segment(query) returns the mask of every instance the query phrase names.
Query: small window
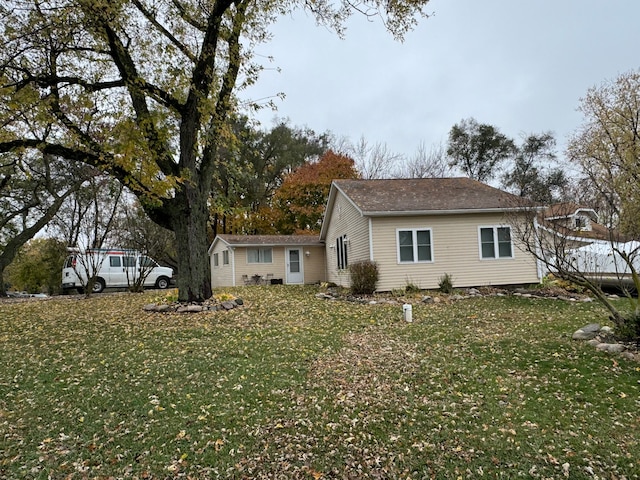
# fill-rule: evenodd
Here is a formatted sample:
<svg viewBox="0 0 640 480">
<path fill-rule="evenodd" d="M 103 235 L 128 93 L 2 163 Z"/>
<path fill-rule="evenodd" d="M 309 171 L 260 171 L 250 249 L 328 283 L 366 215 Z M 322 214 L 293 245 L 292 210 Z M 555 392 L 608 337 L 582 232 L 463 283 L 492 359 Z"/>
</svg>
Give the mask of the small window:
<svg viewBox="0 0 640 480">
<path fill-rule="evenodd" d="M 398 263 L 408 263 L 429 262 L 433 261 L 431 238 L 431 229 L 411 229 L 409 230 L 397 230 Z"/>
<path fill-rule="evenodd" d="M 586 227 L 586 222 L 584 218 L 579 216 L 574 218 L 574 225 L 575 229 L 582 229 Z"/>
<path fill-rule="evenodd" d="M 480 227 L 480 248 L 481 258 L 485 259 L 504 258 L 513 258 L 513 250 L 511 238 L 511 231 L 510 227 Z"/>
<path fill-rule="evenodd" d="M 247 263 L 272 263 L 272 248 L 247 248 Z"/>
<path fill-rule="evenodd" d="M 213 256 L 214 263 L 214 267 L 218 267 L 219 265 L 219 254 L 217 253 L 216 252 Z"/>
<path fill-rule="evenodd" d="M 124 256 L 123 259 L 123 266 L 126 267 L 135 267 L 136 265 L 136 258 L 132 256 Z"/>
<path fill-rule="evenodd" d="M 122 266 L 121 261 L 121 257 L 117 256 L 111 256 L 109 257 L 110 267 L 120 267 Z"/>
<path fill-rule="evenodd" d="M 225 250 L 221 253 L 223 253 L 223 265 L 229 265 L 229 251 L 227 250 Z"/>
<path fill-rule="evenodd" d="M 336 241 L 337 268 L 340 270 L 348 268 L 347 236 L 344 235 L 337 238 Z"/>
</svg>

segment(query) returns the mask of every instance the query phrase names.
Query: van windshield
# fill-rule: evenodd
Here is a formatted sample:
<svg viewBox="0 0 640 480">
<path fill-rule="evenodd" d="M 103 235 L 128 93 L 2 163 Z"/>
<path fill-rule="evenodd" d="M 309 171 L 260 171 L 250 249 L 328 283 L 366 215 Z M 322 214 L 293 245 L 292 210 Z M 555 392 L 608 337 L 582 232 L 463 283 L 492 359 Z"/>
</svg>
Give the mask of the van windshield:
<svg viewBox="0 0 640 480">
<path fill-rule="evenodd" d="M 157 266 L 157 264 L 154 260 L 149 257 L 145 256 L 141 256 L 140 261 L 141 267 L 146 268 L 152 268 Z"/>
<path fill-rule="evenodd" d="M 67 258 L 64 265 L 64 268 L 71 268 L 75 267 L 76 262 L 76 258 L 75 255 L 71 255 L 67 257 Z"/>
</svg>

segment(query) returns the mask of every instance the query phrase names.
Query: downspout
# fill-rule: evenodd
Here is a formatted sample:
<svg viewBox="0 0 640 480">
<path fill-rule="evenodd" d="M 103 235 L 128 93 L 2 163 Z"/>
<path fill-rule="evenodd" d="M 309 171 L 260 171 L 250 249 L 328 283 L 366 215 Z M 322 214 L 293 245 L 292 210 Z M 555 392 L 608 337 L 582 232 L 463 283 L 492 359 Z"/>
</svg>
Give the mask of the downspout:
<svg viewBox="0 0 640 480">
<path fill-rule="evenodd" d="M 232 270 L 232 285 L 233 287 L 237 286 L 236 281 L 235 257 L 235 247 L 229 247 L 230 254 L 230 258 Z"/>
<path fill-rule="evenodd" d="M 373 241 L 373 235 L 372 218 L 370 217 L 368 218 L 369 238 L 369 256 L 370 261 L 374 262 Z"/>
</svg>

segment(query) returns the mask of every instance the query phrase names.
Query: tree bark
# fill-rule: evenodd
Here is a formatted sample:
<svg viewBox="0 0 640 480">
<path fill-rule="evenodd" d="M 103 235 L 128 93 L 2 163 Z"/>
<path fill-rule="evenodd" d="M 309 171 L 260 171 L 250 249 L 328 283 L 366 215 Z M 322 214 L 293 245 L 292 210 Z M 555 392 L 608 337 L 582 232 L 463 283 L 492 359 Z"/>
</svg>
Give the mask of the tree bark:
<svg viewBox="0 0 640 480">
<path fill-rule="evenodd" d="M 195 302 L 200 303 L 211 297 L 212 293 L 210 269 L 210 264 L 208 256 L 208 246 L 207 230 L 208 214 L 207 205 L 208 195 L 204 195 L 197 189 L 187 187 L 176 192 L 175 204 L 181 205 L 172 216 L 171 223 L 176 236 L 178 269 L 177 282 L 179 293 L 179 302 Z"/>
</svg>

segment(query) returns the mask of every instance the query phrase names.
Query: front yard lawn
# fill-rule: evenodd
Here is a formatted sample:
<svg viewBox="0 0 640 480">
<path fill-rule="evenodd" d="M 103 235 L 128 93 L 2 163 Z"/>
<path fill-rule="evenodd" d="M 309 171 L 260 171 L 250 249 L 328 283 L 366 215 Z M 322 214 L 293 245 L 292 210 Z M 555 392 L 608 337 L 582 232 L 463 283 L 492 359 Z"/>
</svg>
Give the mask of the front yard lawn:
<svg viewBox="0 0 640 480">
<path fill-rule="evenodd" d="M 640 364 L 599 352 L 585 343 L 570 340 L 572 332 L 586 324 L 606 320 L 606 313 L 598 304 L 518 297 L 486 297 L 445 304 L 413 305 L 413 323 L 403 322 L 402 305 L 367 305 L 314 298 L 314 287 L 268 286 L 224 290 L 244 298 L 244 306 L 235 310 L 192 314 L 149 313 L 141 309 L 159 293 L 102 295 L 87 299 L 69 297 L 0 304 L 0 478 L 270 478 L 572 478 L 640 479 Z"/>
</svg>

